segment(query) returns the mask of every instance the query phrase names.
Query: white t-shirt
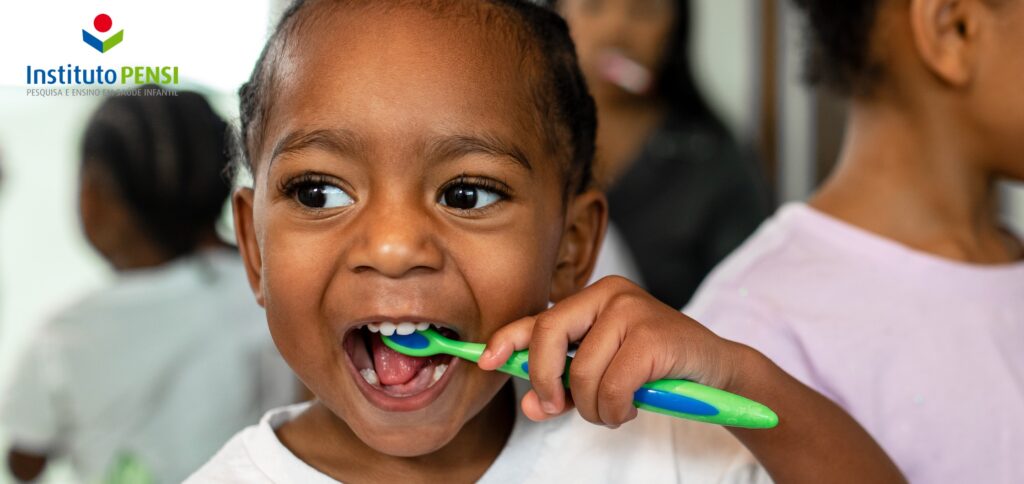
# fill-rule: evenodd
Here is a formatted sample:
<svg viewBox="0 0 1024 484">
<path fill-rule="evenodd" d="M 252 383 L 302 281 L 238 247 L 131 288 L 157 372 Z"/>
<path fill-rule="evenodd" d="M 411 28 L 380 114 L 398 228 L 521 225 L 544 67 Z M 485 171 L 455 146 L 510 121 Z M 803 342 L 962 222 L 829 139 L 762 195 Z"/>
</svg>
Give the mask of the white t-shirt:
<svg viewBox="0 0 1024 484">
<path fill-rule="evenodd" d="M 499 456 L 478 482 L 485 484 L 506 484 L 530 482 L 564 482 L 722 483 L 770 483 L 770 478 L 749 452 L 723 428 L 640 411 L 638 418 L 615 430 L 590 424 L 574 412 L 550 421 L 536 424 L 518 412 L 511 436 Z M 187 480 L 185 484 L 274 483 L 328 484 L 337 482 L 302 461 L 281 443 L 274 430 L 299 415 L 311 404 L 305 403 L 269 411 L 257 426 L 249 427 L 234 437 L 204 466 Z M 517 380 L 515 384 L 519 397 L 528 387 L 528 383 Z"/>
<path fill-rule="evenodd" d="M 757 348 L 789 373 L 843 406 L 871 433 L 913 483 L 1024 483 L 1024 262 L 993 267 L 959 263 L 916 251 L 848 224 L 802 204 L 788 204 L 709 276 L 686 311 L 722 336 Z"/>
<path fill-rule="evenodd" d="M 273 346 L 262 309 L 255 303 L 237 253 L 227 250 L 215 250 L 180 259 L 156 269 L 134 271 L 119 276 L 112 286 L 94 294 L 64 310 L 41 326 L 19 363 L 8 388 L 0 394 L 0 422 L 17 450 L 69 458 L 77 475 L 88 483 L 102 477 L 124 456 L 143 466 L 159 482 L 181 482 L 235 433 L 270 408 L 295 401 L 297 382 Z"/>
</svg>

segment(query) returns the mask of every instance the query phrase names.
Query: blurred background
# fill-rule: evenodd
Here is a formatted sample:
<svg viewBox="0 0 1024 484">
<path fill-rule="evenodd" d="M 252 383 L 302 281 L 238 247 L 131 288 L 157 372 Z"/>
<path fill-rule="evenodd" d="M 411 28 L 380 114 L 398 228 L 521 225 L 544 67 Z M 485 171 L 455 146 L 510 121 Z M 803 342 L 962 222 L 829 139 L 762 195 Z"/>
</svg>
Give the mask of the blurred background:
<svg viewBox="0 0 1024 484">
<path fill-rule="evenodd" d="M 63 58 L 53 52 L 80 50 L 79 30 L 99 12 L 107 13 L 126 30 L 124 44 L 103 56 L 104 65 L 151 64 L 181 66 L 181 87 L 203 92 L 222 117 L 237 120 L 237 87 L 247 78 L 271 27 L 287 3 L 283 0 L 209 1 L 190 0 L 171 3 L 127 2 L 2 2 L 0 18 L 8 20 L 0 31 L 0 45 L 19 45 L 19 50 L 6 48 L 0 66 L 0 165 L 4 176 L 0 185 L 0 388 L 10 375 L 11 368 L 34 328 L 67 303 L 110 281 L 115 275 L 82 237 L 75 203 L 81 134 L 89 115 L 101 99 L 96 97 L 27 97 L 23 78 L 26 63 L 60 65 Z M 844 104 L 828 93 L 805 87 L 801 81 L 802 58 L 800 20 L 784 0 L 693 0 L 691 24 L 691 65 L 698 87 L 738 143 L 754 154 L 766 184 L 769 207 L 807 197 L 828 173 L 840 147 Z M 1024 189 L 1006 185 L 1003 208 L 1005 219 L 1024 233 Z M 59 465 L 49 471 L 47 479 L 54 482 L 74 481 L 70 471 Z M 44 44 L 22 48 L 24 39 L 49 37 L 52 50 Z M 230 223 L 225 217 L 222 233 L 230 239 Z M 54 42 L 53 36 L 67 36 L 66 41 Z M 0 427 L 0 449 L 6 448 Z M 0 472 L 0 484 L 11 479 Z"/>
</svg>

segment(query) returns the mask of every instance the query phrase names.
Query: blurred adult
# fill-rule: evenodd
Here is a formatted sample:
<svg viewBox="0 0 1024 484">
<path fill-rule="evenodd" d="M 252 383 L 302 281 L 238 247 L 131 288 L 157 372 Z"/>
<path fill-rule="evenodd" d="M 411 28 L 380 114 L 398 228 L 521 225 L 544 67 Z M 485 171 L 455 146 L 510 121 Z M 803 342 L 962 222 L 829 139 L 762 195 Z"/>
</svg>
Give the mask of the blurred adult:
<svg viewBox="0 0 1024 484">
<path fill-rule="evenodd" d="M 755 161 L 739 146 L 699 92 L 690 67 L 690 8 L 688 0 L 557 0 L 554 5 L 569 23 L 583 70 L 598 106 L 598 151 L 595 175 L 608 192 L 611 219 L 631 250 L 646 288 L 662 301 L 678 309 L 686 303 L 706 274 L 757 227 L 769 210 Z"/>
<path fill-rule="evenodd" d="M 297 392 L 294 378 L 273 347 L 262 311 L 253 301 L 237 251 L 219 240 L 215 227 L 231 187 L 223 172 L 228 164 L 225 122 L 217 116 L 203 97 L 193 92 L 167 92 L 154 85 L 145 89 L 159 89 L 165 95 L 110 97 L 102 103 L 89 122 L 82 142 L 79 207 L 82 228 L 89 243 L 117 272 L 112 284 L 59 311 L 42 325 L 22 357 L 10 387 L 0 394 L 0 423 L 12 442 L 7 462 L 16 479 L 34 480 L 53 458 L 66 458 L 85 483 L 127 475 L 156 482 L 180 482 L 237 431 L 258 418 L 266 409 L 293 401 Z"/>
</svg>

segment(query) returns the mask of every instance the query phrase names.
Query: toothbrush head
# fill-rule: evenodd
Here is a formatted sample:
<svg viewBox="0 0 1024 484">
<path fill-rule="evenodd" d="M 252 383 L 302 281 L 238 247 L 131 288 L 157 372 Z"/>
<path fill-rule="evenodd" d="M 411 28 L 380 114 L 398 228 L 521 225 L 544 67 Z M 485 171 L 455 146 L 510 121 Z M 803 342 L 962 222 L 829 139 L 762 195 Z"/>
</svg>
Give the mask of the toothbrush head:
<svg viewBox="0 0 1024 484">
<path fill-rule="evenodd" d="M 400 335 L 396 333 L 391 336 L 382 336 L 381 338 L 385 345 L 397 352 L 408 356 L 419 357 L 426 357 L 444 353 L 443 349 L 438 345 L 438 341 L 446 338 L 434 329 L 430 328 L 422 331 L 417 331 L 407 335 Z"/>
</svg>

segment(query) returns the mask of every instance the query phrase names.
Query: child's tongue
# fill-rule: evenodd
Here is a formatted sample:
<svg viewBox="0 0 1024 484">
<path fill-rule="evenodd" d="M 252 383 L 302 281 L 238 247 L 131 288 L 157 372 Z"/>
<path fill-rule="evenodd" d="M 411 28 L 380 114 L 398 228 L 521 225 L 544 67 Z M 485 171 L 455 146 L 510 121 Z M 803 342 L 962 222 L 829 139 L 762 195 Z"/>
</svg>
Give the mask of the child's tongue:
<svg viewBox="0 0 1024 484">
<path fill-rule="evenodd" d="M 386 385 L 398 385 L 407 383 L 415 377 L 420 370 L 430 362 L 430 358 L 423 358 L 407 356 L 396 352 L 384 344 L 379 334 L 373 334 L 371 338 L 375 371 L 381 384 Z"/>
</svg>

